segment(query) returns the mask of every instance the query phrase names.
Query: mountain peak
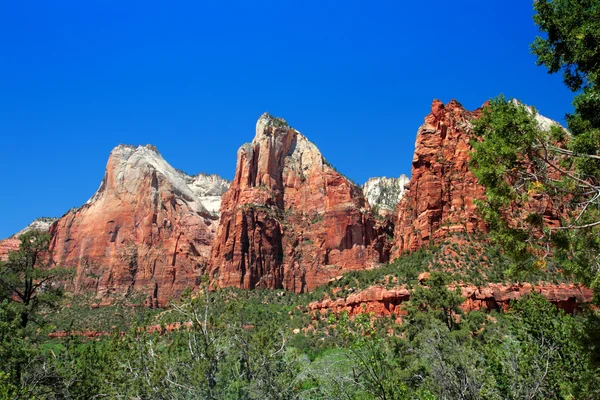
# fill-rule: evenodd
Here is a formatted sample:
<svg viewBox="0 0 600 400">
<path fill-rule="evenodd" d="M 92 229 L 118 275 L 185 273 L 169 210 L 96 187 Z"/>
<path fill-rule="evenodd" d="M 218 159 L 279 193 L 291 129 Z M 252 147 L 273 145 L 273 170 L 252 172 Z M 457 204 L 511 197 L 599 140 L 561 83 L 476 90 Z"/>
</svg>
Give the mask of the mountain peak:
<svg viewBox="0 0 600 400">
<path fill-rule="evenodd" d="M 131 290 L 146 294 L 148 305 L 165 304 L 169 298 L 180 293 L 186 287 L 196 281 L 210 254 L 210 247 L 216 232 L 222 194 L 229 188 L 229 182 L 216 175 L 199 174 L 191 176 L 173 168 L 152 145 L 138 146 L 120 145 L 112 149 L 100 188 L 84 206 L 68 213 L 51 226 L 53 237 L 51 247 L 53 258 L 60 265 L 77 269 L 73 291 L 91 290 L 104 299 L 127 295 Z M 100 278 L 89 278 L 93 275 Z"/>
<path fill-rule="evenodd" d="M 112 153 L 121 153 L 140 152 L 144 152 L 149 151 L 161 155 L 155 145 L 149 144 L 136 146 L 131 144 L 120 144 L 113 148 Z"/>
<path fill-rule="evenodd" d="M 86 204 L 90 204 L 102 198 L 108 190 L 118 195 L 124 193 L 137 193 L 140 187 L 147 185 L 147 179 L 151 180 L 153 190 L 158 191 L 160 187 L 167 188 L 177 195 L 198 213 L 207 211 L 213 214 L 218 214 L 220 205 L 220 197 L 227 189 L 229 185 L 228 181 L 216 175 L 200 174 L 196 176 L 191 176 L 172 167 L 162 156 L 156 147 L 150 144 L 137 146 L 121 144 L 112 149 L 107 165 L 105 174 L 99 188 Z"/>
<path fill-rule="evenodd" d="M 256 126 L 256 133 L 254 141 L 260 140 L 261 137 L 265 136 L 269 136 L 277 133 L 278 129 L 276 128 L 280 128 L 286 132 L 293 129 L 289 125 L 285 119 L 278 117 L 272 115 L 266 112 L 261 115 L 257 121 Z M 272 129 L 267 129 L 268 127 L 272 127 Z"/>
</svg>

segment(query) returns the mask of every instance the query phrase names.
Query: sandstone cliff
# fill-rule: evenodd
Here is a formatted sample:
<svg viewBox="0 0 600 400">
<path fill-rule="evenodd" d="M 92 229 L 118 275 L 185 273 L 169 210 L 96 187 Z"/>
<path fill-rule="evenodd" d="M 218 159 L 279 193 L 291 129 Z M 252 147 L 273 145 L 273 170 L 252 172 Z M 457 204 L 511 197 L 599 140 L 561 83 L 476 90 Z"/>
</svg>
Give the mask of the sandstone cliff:
<svg viewBox="0 0 600 400">
<path fill-rule="evenodd" d="M 6 261 L 8 258 L 8 253 L 11 251 L 16 251 L 19 249 L 20 241 L 16 237 L 12 237 L 6 239 L 0 240 L 0 261 Z"/>
<path fill-rule="evenodd" d="M 284 121 L 265 114 L 257 121 L 255 139 L 238 150 L 236 174 L 230 189 L 223 197 L 220 226 L 212 251 L 212 277 L 218 286 L 236 286 L 249 289 L 258 287 L 283 288 L 297 292 L 304 292 L 326 282 L 332 277 L 349 270 L 362 269 L 389 260 L 391 225 L 379 226 L 374 219 L 360 189 L 328 164 L 314 144 Z"/>
<path fill-rule="evenodd" d="M 210 247 L 218 226 L 220 197 L 229 184 L 217 176 L 200 175 L 192 177 L 176 170 L 167 163 L 153 146 L 136 147 L 120 145 L 111 152 L 104 178 L 98 190 L 90 200 L 80 208 L 69 212 L 52 225 L 50 231 L 52 235 L 51 249 L 54 260 L 59 265 L 77 269 L 72 290 L 93 292 L 105 302 L 128 294 L 139 293 L 143 295 L 147 304 L 153 306 L 164 305 L 170 297 L 176 296 L 187 287 L 194 287 L 198 278 L 205 272 L 210 254 Z"/>
<path fill-rule="evenodd" d="M 472 136 L 471 127 L 471 120 L 477 116 L 477 112 L 468 112 L 457 102 L 453 100 L 446 105 L 436 99 L 432 105 L 430 114 L 425 118 L 425 122 L 418 130 L 412 164 L 411 178 L 408 189 L 398 205 L 395 232 L 396 256 L 405 251 L 412 251 L 435 239 L 441 238 L 452 232 L 460 232 L 471 233 L 477 231 L 485 231 L 486 227 L 477 213 L 474 200 L 483 198 L 485 192 L 468 168 L 469 154 L 472 148 L 469 143 Z"/>
<path fill-rule="evenodd" d="M 485 188 L 478 183 L 468 166 L 472 149 L 470 142 L 474 137 L 472 121 L 480 115 L 480 109 L 470 112 L 454 100 L 445 105 L 438 100 L 434 100 L 431 107 L 431 113 L 425 117 L 424 124 L 418 129 L 412 166 L 411 178 L 404 196 L 397 206 L 396 214 L 393 258 L 405 251 L 413 251 L 430 242 L 458 232 L 470 234 L 476 232 L 485 233 L 487 229 L 475 206 L 475 200 L 484 198 Z M 534 210 L 541 211 L 546 222 L 552 225 L 559 224 L 560 205 L 552 204 L 547 197 L 534 196 L 525 204 L 515 204 L 514 208 L 524 213 Z M 561 126 L 557 123 L 535 112 L 535 118 L 541 130 L 547 130 L 552 126 Z M 515 226 L 519 224 L 519 218 L 513 218 Z M 533 109 L 527 108 L 533 113 Z"/>
</svg>

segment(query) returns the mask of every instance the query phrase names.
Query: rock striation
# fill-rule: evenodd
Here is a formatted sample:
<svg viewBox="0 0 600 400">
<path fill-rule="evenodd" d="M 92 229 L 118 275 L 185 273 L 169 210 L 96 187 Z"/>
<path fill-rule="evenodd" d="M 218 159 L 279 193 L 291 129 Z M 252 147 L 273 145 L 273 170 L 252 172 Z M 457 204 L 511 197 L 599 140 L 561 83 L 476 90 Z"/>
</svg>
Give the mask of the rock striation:
<svg viewBox="0 0 600 400">
<path fill-rule="evenodd" d="M 393 229 L 390 224 L 379 224 L 373 217 L 360 188 L 355 185 L 329 165 L 315 145 L 281 119 L 264 114 L 257 121 L 254 141 L 239 148 L 235 177 L 228 192 L 223 196 L 219 229 L 212 251 L 212 277 L 217 286 L 235 286 L 248 289 L 263 287 L 282 288 L 296 292 L 308 291 L 345 271 L 367 268 L 388 261 Z"/>
<path fill-rule="evenodd" d="M 373 210 L 376 210 L 382 216 L 387 216 L 394 213 L 398 204 L 404 195 L 405 187 L 409 182 L 409 178 L 405 175 L 401 175 L 397 178 L 377 177 L 371 178 L 362 186 L 363 194 L 365 198 Z"/>
<path fill-rule="evenodd" d="M 134 293 L 141 294 L 149 306 L 165 305 L 170 297 L 175 297 L 186 288 L 195 286 L 200 276 L 205 273 L 210 255 L 210 248 L 218 227 L 221 194 L 228 189 L 228 181 L 214 175 L 189 176 L 171 167 L 153 146 L 138 146 L 119 145 L 110 154 L 104 178 L 98 190 L 87 203 L 78 209 L 71 210 L 52 225 L 50 231 L 52 235 L 51 250 L 54 262 L 64 267 L 73 267 L 76 271 L 72 289 L 76 292 L 93 292 L 105 302 Z"/>
</svg>

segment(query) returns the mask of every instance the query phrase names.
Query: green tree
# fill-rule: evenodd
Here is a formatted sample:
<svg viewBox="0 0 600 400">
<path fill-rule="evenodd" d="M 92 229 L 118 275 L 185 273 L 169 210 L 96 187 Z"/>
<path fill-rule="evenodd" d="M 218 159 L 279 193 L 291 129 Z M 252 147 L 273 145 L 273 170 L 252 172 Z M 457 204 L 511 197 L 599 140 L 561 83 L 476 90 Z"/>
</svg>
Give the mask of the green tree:
<svg viewBox="0 0 600 400">
<path fill-rule="evenodd" d="M 500 397 L 506 399 L 548 399 L 597 398 L 599 394 L 597 388 L 598 370 L 593 365 L 586 342 L 588 338 L 585 330 L 587 315 L 583 318 L 566 314 L 539 294 L 533 294 L 514 303 L 507 314 L 501 317 L 501 322 L 490 326 L 485 335 L 482 351 L 486 358 L 488 371 L 493 372 Z"/>
<path fill-rule="evenodd" d="M 10 298 L 19 305 L 21 319 L 20 323 L 22 328 L 26 328 L 32 315 L 41 304 L 54 304 L 61 293 L 58 283 L 60 279 L 67 278 L 70 272 L 64 269 L 53 267 L 48 251 L 50 240 L 50 234 L 32 230 L 20 236 L 20 246 L 18 251 L 10 252 L 8 256 L 8 260 L 0 265 L 0 286 L 8 293 Z"/>
<path fill-rule="evenodd" d="M 420 286 L 416 287 L 412 293 L 411 298 L 406 307 L 408 312 L 407 319 L 407 327 L 409 327 L 409 335 L 413 331 L 417 332 L 427 324 L 430 317 L 436 318 L 445 325 L 450 331 L 459 328 L 459 321 L 463 314 L 460 306 L 465 300 L 462 296 L 459 288 L 451 290 L 447 287 L 451 279 L 449 275 L 439 272 L 432 272 L 426 287 Z"/>
<path fill-rule="evenodd" d="M 34 230 L 21 235 L 19 251 L 9 252 L 8 260 L 0 264 L 0 287 L 4 295 L 0 305 L 0 394 L 4 391 L 12 393 L 12 398 L 42 398 L 53 391 L 52 387 L 56 382 L 56 376 L 52 370 L 47 367 L 45 357 L 39 346 L 39 332 L 30 328 L 29 323 L 41 305 L 55 305 L 61 292 L 57 285 L 57 280 L 66 277 L 69 273 L 64 270 L 51 267 L 48 249 L 51 235 Z M 39 326 L 42 321 L 35 319 Z"/>
<path fill-rule="evenodd" d="M 559 258 L 564 267 L 595 288 L 600 288 L 600 116 L 600 2 L 596 0 L 538 0 L 533 4 L 537 13 L 533 18 L 545 36 L 536 38 L 532 46 L 538 65 L 545 65 L 550 73 L 563 72 L 565 85 L 578 94 L 574 98 L 574 113 L 567 115 L 568 131 L 539 122 L 535 111 L 501 97 L 495 99 L 485 109 L 475 128 L 478 139 L 474 144 L 472 163 L 475 174 L 486 189 L 487 200 L 481 206 L 484 216 L 490 225 L 493 234 L 515 258 L 515 265 L 520 272 L 545 266 L 546 257 L 553 255 Z M 546 217 L 550 211 L 561 218 L 561 226 L 549 224 Z"/>
<path fill-rule="evenodd" d="M 458 288 L 453 290 L 447 287 L 451 279 L 447 274 L 433 272 L 426 286 L 419 286 L 412 293 L 410 301 L 406 305 L 407 316 L 403 317 L 404 322 L 402 328 L 406 334 L 406 349 L 402 352 L 408 356 L 404 368 L 407 380 L 415 386 L 429 390 L 439 399 L 499 399 L 494 386 L 494 381 L 486 367 L 485 358 L 476 346 L 476 341 L 472 338 L 484 330 L 485 315 L 475 311 L 468 314 L 463 313 L 459 306 L 465 301 Z"/>
</svg>

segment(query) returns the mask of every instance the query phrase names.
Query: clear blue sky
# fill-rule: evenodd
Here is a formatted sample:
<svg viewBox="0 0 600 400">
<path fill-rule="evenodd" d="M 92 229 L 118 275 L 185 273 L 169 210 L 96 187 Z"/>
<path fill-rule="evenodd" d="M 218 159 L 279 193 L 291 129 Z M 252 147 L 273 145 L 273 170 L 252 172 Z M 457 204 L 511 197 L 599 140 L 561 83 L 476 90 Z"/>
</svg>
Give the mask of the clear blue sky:
<svg viewBox="0 0 600 400">
<path fill-rule="evenodd" d="M 329 1 L 325 0 L 225 1 L 22 0 L 0 2 L 0 189 L 0 237 L 7 237 L 38 216 L 59 216 L 72 207 L 82 205 L 98 188 L 110 150 L 119 143 L 154 144 L 172 165 L 189 173 L 206 172 L 233 178 L 238 146 L 253 139 L 255 120 L 265 111 L 284 118 L 311 139 L 336 168 L 360 184 L 373 176 L 409 174 L 416 133 L 434 98 L 447 102 L 454 97 L 469 109 L 477 108 L 487 99 L 502 93 L 536 106 L 544 115 L 560 121 L 571 108 L 572 94 L 564 87 L 559 76 L 549 76 L 530 53 L 528 48 L 538 31 L 532 20 L 532 0 L 480 1 Z"/>
</svg>

